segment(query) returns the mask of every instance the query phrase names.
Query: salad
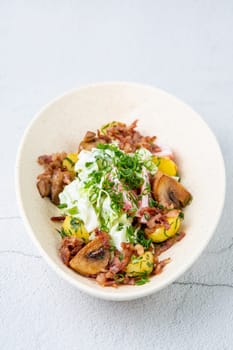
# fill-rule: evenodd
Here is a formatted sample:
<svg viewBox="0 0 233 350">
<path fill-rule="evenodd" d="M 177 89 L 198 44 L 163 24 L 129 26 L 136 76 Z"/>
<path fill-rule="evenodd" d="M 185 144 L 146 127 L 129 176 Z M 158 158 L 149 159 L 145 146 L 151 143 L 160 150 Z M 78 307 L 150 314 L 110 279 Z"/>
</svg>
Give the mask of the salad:
<svg viewBox="0 0 233 350">
<path fill-rule="evenodd" d="M 182 222 L 184 218 L 183 208 L 190 203 L 192 197 L 188 190 L 182 185 L 178 167 L 170 148 L 161 144 L 157 137 L 143 136 L 137 129 L 137 120 L 130 125 L 114 121 L 105 125 L 95 132 L 88 131 L 79 145 L 78 151 L 70 154 L 63 152 L 50 155 L 43 155 L 38 158 L 38 163 L 44 167 L 44 172 L 37 177 L 37 187 L 41 196 L 49 198 L 60 210 L 61 214 L 50 219 L 60 223 L 59 233 L 61 237 L 61 243 L 59 251 L 62 260 L 67 266 L 83 276 L 95 279 L 101 286 L 142 285 L 149 281 L 150 277 L 161 273 L 166 265 L 170 262 L 169 258 L 160 260 L 159 255 L 186 236 L 182 229 Z"/>
</svg>

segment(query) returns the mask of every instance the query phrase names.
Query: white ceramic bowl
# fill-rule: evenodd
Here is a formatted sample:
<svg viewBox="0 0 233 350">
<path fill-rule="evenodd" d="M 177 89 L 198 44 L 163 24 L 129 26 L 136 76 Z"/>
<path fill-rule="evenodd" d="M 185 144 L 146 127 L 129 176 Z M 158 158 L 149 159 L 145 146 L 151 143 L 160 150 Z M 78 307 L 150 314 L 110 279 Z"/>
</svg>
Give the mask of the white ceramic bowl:
<svg viewBox="0 0 233 350">
<path fill-rule="evenodd" d="M 224 204 L 225 186 L 225 173 L 224 164 L 220 149 L 215 137 L 201 117 L 185 104 L 162 90 L 153 87 L 130 83 L 100 83 L 71 91 L 56 99 L 43 108 L 35 117 L 24 134 L 17 158 L 16 183 L 18 201 L 24 222 L 31 237 L 46 260 L 59 275 L 81 290 L 93 296 L 109 300 L 128 300 L 146 296 L 159 290 L 172 282 L 188 269 L 194 261 L 198 258 L 213 234 L 219 219 Z M 183 184 L 193 193 L 193 202 L 185 210 L 185 219 L 183 228 L 187 234 L 182 241 L 163 254 L 164 257 L 171 257 L 172 261 L 161 274 L 152 278 L 150 283 L 140 286 L 124 286 L 117 289 L 109 287 L 104 288 L 97 285 L 95 281 L 81 276 L 65 266 L 59 257 L 58 250 L 60 239 L 50 218 L 56 214 L 56 208 L 47 200 L 41 198 L 36 187 L 36 177 L 42 170 L 36 161 L 38 155 L 62 151 L 75 151 L 86 130 L 95 130 L 103 124 L 110 121 L 115 120 L 130 122 L 139 118 L 139 129 L 149 135 L 157 135 L 174 150 L 178 162 Z"/>
</svg>

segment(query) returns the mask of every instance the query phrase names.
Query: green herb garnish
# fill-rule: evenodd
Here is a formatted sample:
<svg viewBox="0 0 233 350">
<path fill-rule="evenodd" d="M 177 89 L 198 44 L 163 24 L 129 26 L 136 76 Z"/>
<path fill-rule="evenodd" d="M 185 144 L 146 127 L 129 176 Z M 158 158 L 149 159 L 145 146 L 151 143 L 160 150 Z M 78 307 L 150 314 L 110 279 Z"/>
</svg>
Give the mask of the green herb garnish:
<svg viewBox="0 0 233 350">
<path fill-rule="evenodd" d="M 120 262 L 121 261 L 125 258 L 124 257 L 123 253 L 120 253 L 119 258 Z"/>
<path fill-rule="evenodd" d="M 185 213 L 181 212 L 180 211 L 179 216 L 181 219 L 184 219 L 184 214 Z"/>
<path fill-rule="evenodd" d="M 140 276 L 140 278 L 135 281 L 135 284 L 138 285 L 144 285 L 144 284 L 149 282 L 150 281 L 148 275 L 149 274 L 144 274 L 146 273 L 142 274 L 142 276 Z"/>
<path fill-rule="evenodd" d="M 135 237 L 135 231 L 133 227 L 134 226 L 128 226 L 126 229 L 126 236 L 130 243 L 134 243 L 136 242 Z"/>
<path fill-rule="evenodd" d="M 124 281 L 125 275 L 120 273 L 118 273 L 114 275 L 114 280 L 116 283 L 120 283 Z"/>
<path fill-rule="evenodd" d="M 57 207 L 60 209 L 67 208 L 67 204 L 65 203 L 61 203 L 63 204 L 59 204 Z"/>
<path fill-rule="evenodd" d="M 119 223 L 117 227 L 117 231 L 121 231 L 124 227 L 124 224 L 123 223 Z"/>
<path fill-rule="evenodd" d="M 66 211 L 71 215 L 74 215 L 78 213 L 78 209 L 77 206 L 75 206 L 71 208 Z"/>
<path fill-rule="evenodd" d="M 69 157 L 65 157 L 64 160 L 67 160 L 71 165 L 72 166 L 76 165 L 74 164 L 76 163 L 72 161 Z"/>
<path fill-rule="evenodd" d="M 57 229 L 56 230 L 60 235 L 62 239 L 67 236 L 68 236 L 68 235 L 63 228 L 59 229 L 61 230 Z"/>
<path fill-rule="evenodd" d="M 82 223 L 83 222 L 79 221 L 81 220 L 75 217 L 72 217 L 70 221 L 70 223 L 71 227 L 75 230 L 73 231 L 76 231 L 81 227 Z"/>
<path fill-rule="evenodd" d="M 137 243 L 138 243 L 142 245 L 145 249 L 147 249 L 151 246 L 152 240 L 153 239 L 147 239 L 145 236 L 144 230 L 142 229 L 141 229 L 137 231 L 137 239 L 136 237 Z"/>
</svg>

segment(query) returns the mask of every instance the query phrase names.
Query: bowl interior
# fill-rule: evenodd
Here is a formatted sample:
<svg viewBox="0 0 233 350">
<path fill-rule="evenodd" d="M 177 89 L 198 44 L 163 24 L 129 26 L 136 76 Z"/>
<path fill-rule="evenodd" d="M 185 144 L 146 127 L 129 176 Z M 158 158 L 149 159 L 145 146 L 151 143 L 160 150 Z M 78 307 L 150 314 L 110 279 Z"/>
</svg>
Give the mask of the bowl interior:
<svg viewBox="0 0 233 350">
<path fill-rule="evenodd" d="M 68 93 L 49 104 L 37 115 L 25 133 L 19 152 L 17 167 L 17 183 L 18 197 L 23 217 L 32 238 L 44 256 L 57 272 L 80 289 L 98 297 L 114 300 L 128 300 L 146 295 L 160 289 L 171 282 L 187 269 L 199 255 L 206 245 L 214 231 L 221 213 L 224 199 L 225 177 L 223 159 L 218 145 L 214 136 L 207 126 L 199 116 L 187 106 L 170 95 L 158 89 L 141 85 L 125 83 L 110 83 L 108 84 L 99 84 L 82 88 Z M 152 278 L 150 283 L 140 286 L 125 286 L 117 289 L 100 287 L 94 281 L 79 275 L 63 265 L 58 254 L 58 250 L 60 239 L 55 229 L 55 224 L 50 221 L 50 217 L 57 214 L 57 209 L 47 200 L 42 199 L 39 195 L 36 188 L 36 177 L 43 170 L 36 162 L 38 155 L 63 151 L 72 152 L 76 151 L 80 141 L 87 130 L 95 130 L 103 124 L 113 120 L 129 122 L 139 118 L 138 128 L 144 133 L 151 135 L 156 135 L 165 143 L 171 146 L 177 159 L 183 184 L 193 193 L 193 203 L 185 209 L 185 218 L 183 229 L 187 234 L 183 240 L 162 255 L 173 259 L 162 274 Z"/>
</svg>

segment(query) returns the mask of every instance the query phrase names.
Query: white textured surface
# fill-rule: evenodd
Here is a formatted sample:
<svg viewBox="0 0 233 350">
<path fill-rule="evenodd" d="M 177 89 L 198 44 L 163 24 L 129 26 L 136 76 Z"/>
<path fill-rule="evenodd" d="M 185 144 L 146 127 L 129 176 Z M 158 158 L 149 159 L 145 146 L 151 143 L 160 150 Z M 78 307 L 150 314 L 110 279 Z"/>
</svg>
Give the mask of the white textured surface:
<svg viewBox="0 0 233 350">
<path fill-rule="evenodd" d="M 0 103 L 1 135 L 0 141 L 2 168 L 0 186 L 0 225 L 1 229 L 0 250 L 0 349 L 8 349 L 113 349 L 212 349 L 232 349 L 232 311 L 233 307 L 232 226 L 231 194 L 233 189 L 232 95 L 233 91 L 233 5 L 231 1 L 42 1 L 9 1 L 0 1 Z M 170 92 L 187 102 L 203 116 L 215 133 L 221 145 L 226 164 L 227 176 L 227 188 L 225 209 L 218 228 L 210 244 L 197 263 L 177 282 L 151 297 L 131 302 L 118 303 L 101 301 L 84 295 L 57 277 L 40 257 L 29 239 L 19 216 L 14 194 L 13 171 L 16 150 L 24 129 L 36 111 L 52 98 L 70 88 L 101 80 L 129 80 L 153 84 Z"/>
</svg>

